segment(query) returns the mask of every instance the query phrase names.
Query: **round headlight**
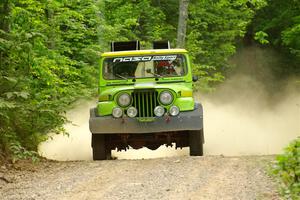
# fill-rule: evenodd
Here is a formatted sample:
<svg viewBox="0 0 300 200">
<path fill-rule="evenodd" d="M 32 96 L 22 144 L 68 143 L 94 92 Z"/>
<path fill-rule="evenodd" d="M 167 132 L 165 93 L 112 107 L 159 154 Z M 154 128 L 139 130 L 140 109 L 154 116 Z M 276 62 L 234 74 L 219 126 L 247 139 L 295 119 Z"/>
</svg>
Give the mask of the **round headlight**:
<svg viewBox="0 0 300 200">
<path fill-rule="evenodd" d="M 132 118 L 136 116 L 138 112 L 136 108 L 134 107 L 129 107 L 127 110 L 127 115 Z"/>
<path fill-rule="evenodd" d="M 173 100 L 173 95 L 168 91 L 164 91 L 160 93 L 159 99 L 162 104 L 166 105 L 170 104 Z"/>
<path fill-rule="evenodd" d="M 125 93 L 124 93 L 120 95 L 119 96 L 117 100 L 119 105 L 123 107 L 124 107 L 128 106 L 131 102 L 131 98 L 129 94 Z"/>
<path fill-rule="evenodd" d="M 157 117 L 159 117 L 163 116 L 165 111 L 163 107 L 161 106 L 157 106 L 156 108 L 155 106 L 154 113 Z"/>
<path fill-rule="evenodd" d="M 174 116 L 178 115 L 180 110 L 179 109 L 177 106 L 171 106 L 169 110 L 170 115 L 173 116 Z"/>
<path fill-rule="evenodd" d="M 115 107 L 114 109 L 113 107 L 112 113 L 113 117 L 118 118 L 120 118 L 123 114 L 123 112 L 121 108 L 117 107 Z"/>
</svg>

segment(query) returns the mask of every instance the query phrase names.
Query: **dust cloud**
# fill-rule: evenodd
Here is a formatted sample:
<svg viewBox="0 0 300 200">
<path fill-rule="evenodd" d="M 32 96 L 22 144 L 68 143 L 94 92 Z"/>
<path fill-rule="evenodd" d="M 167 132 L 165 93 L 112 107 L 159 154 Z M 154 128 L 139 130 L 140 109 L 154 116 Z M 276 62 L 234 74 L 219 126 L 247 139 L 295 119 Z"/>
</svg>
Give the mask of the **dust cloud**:
<svg viewBox="0 0 300 200">
<path fill-rule="evenodd" d="M 287 80 L 278 81 L 272 70 L 282 63 L 280 56 L 273 50 L 253 46 L 241 49 L 230 61 L 237 66 L 226 81 L 218 87 L 216 92 L 210 95 L 204 95 L 203 101 L 205 112 L 204 118 L 205 122 L 205 135 L 206 139 L 205 152 L 212 155 L 221 154 L 233 156 L 238 155 L 265 155 L 281 153 L 283 148 L 292 140 L 300 135 L 300 91 L 299 78 L 292 77 Z M 198 94 L 199 101 L 202 96 Z"/>
<path fill-rule="evenodd" d="M 230 61 L 238 66 L 230 77 L 219 87 L 215 93 L 208 95 L 202 95 L 198 93 L 195 96 L 198 101 L 202 102 L 204 109 L 204 130 L 205 136 L 204 155 L 223 155 L 228 156 L 251 155 L 262 155 L 279 154 L 288 143 L 300 135 L 300 97 L 299 86 L 293 78 L 288 81 L 278 83 L 270 71 L 270 67 L 278 63 L 278 56 L 272 52 L 254 47 L 250 47 L 242 50 Z M 70 110 L 67 114 L 68 119 L 73 122 L 64 126 L 70 135 L 50 135 L 53 138 L 41 144 L 39 150 L 41 155 L 50 159 L 61 160 L 92 160 L 91 145 L 91 135 L 88 128 L 89 108 L 96 105 L 96 101 L 85 101 L 83 102 L 78 102 L 74 109 Z M 113 157 L 120 159 L 135 159 L 177 156 L 182 156 L 190 154 L 188 148 L 178 149 L 162 146 L 154 151 L 144 148 L 137 150 L 131 149 L 125 152 L 112 152 Z"/>
<path fill-rule="evenodd" d="M 206 154 L 216 155 L 221 154 L 229 156 L 244 155 L 262 155 L 277 154 L 281 152 L 283 147 L 287 145 L 292 140 L 300 135 L 300 95 L 287 94 L 283 94 L 284 97 L 281 101 L 274 104 L 261 97 L 257 98 L 256 94 L 260 93 L 254 89 L 252 95 L 236 98 L 236 95 L 243 95 L 243 91 L 237 91 L 237 94 L 230 96 L 231 101 L 226 103 L 221 103 L 220 100 L 209 100 L 213 97 L 208 98 L 204 100 L 205 118 L 205 137 L 206 141 L 205 150 Z"/>
<path fill-rule="evenodd" d="M 96 100 L 91 100 L 89 101 L 80 101 L 75 104 L 73 109 L 67 112 L 67 119 L 72 122 L 67 124 L 64 127 L 68 133 L 68 135 L 60 134 L 49 134 L 50 138 L 39 146 L 39 151 L 40 155 L 50 159 L 58 160 L 62 161 L 69 160 L 92 160 L 91 147 L 91 134 L 89 131 L 89 108 L 90 108 L 96 105 Z"/>
</svg>

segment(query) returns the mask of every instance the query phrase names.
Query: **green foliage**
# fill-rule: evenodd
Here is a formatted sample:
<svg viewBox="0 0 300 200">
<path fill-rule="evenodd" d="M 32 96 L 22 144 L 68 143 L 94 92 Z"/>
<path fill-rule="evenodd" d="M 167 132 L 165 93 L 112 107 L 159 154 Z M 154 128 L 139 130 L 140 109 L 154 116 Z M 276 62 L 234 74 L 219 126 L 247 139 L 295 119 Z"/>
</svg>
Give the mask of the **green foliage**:
<svg viewBox="0 0 300 200">
<path fill-rule="evenodd" d="M 290 52 L 299 58 L 300 58 L 300 43 L 299 39 L 300 35 L 300 15 L 294 18 L 295 22 L 296 23 L 292 26 L 283 31 L 282 32 L 282 44 L 290 48 Z M 300 13 L 300 9 L 299 7 L 299 11 Z"/>
<path fill-rule="evenodd" d="M 206 0 L 192 2 L 190 6 L 189 13 L 189 21 L 187 41 L 187 49 L 191 52 L 192 60 L 196 68 L 195 72 L 201 77 L 200 82 L 207 90 L 211 90 L 215 84 L 224 81 L 224 73 L 231 67 L 228 63 L 228 58 L 235 53 L 236 47 L 235 47 L 237 38 L 243 37 L 246 31 L 247 26 L 250 22 L 254 14 L 254 10 L 263 6 L 265 1 L 238 1 L 218 0 L 214 1 Z"/>
<path fill-rule="evenodd" d="M 105 22 L 103 26 L 101 26 L 102 40 L 107 42 L 116 40 L 120 41 L 137 40 L 142 40 L 144 46 L 150 47 L 150 43 L 152 43 L 152 41 L 164 39 L 175 39 L 169 37 L 168 32 L 174 31 L 174 27 L 166 23 L 166 16 L 164 12 L 158 7 L 150 1 L 148 0 L 127 1 L 123 0 L 105 0 L 101 5 L 102 16 Z M 178 12 L 176 9 L 176 13 Z"/>
<path fill-rule="evenodd" d="M 280 78 L 296 75 L 300 75 L 300 70 L 299 66 L 300 62 L 300 39 L 299 41 L 300 33 L 300 1 L 296 0 L 288 0 L 284 1 L 280 0 L 268 0 L 268 5 L 262 9 L 257 12 L 255 17 L 249 29 L 249 34 L 255 35 L 254 38 L 259 40 L 268 37 L 268 43 L 263 42 L 262 44 L 267 44 L 271 46 L 275 49 L 285 57 L 284 63 L 279 67 L 272 69 L 279 79 Z"/>
<path fill-rule="evenodd" d="M 277 162 L 275 166 L 273 171 L 275 175 L 279 177 L 282 184 L 282 195 L 287 199 L 298 199 L 300 196 L 300 138 L 297 138 L 297 139 L 290 143 L 285 149 L 284 154 L 281 155 L 277 157 Z"/>
<path fill-rule="evenodd" d="M 288 0 L 284 1 L 280 0 L 268 0 L 268 6 L 267 6 L 259 11 L 258 12 L 254 21 L 255 30 L 260 30 L 266 32 L 270 37 L 272 44 L 280 46 L 280 45 L 284 45 L 291 48 L 289 50 L 300 50 L 300 44 L 295 41 L 295 43 L 292 41 L 297 37 L 299 37 L 300 12 L 300 2 L 295 0 Z"/>
<path fill-rule="evenodd" d="M 0 2 L 0 7 L 3 11 L 0 15 L 9 25 L 7 29 L 4 22 L 0 28 L 0 137 L 0 153 L 11 155 L 13 160 L 22 159 L 29 157 L 35 158 L 38 144 L 45 139 L 45 134 L 49 132 L 61 132 L 63 124 L 66 123 L 65 113 L 71 103 L 84 96 L 90 96 L 96 92 L 97 65 L 100 48 L 98 44 L 98 35 L 97 31 L 100 21 L 96 14 L 98 10 L 93 0 L 81 1 L 60 1 L 56 0 L 50 1 L 34 1 L 17 0 Z"/>
<path fill-rule="evenodd" d="M 260 32 L 256 32 L 254 38 L 255 40 L 262 44 L 269 44 L 269 41 L 267 40 L 268 34 L 262 31 L 258 31 Z"/>
<path fill-rule="evenodd" d="M 215 84 L 223 82 L 225 78 L 221 71 L 220 72 L 216 71 L 216 67 L 212 66 L 198 64 L 194 64 L 193 69 L 194 70 L 193 74 L 195 74 L 200 77 L 200 81 L 197 81 L 195 84 L 196 87 L 195 88 L 196 92 L 198 90 L 197 88 L 201 89 L 202 92 L 205 92 L 210 93 L 214 91 L 215 91 L 215 89 L 212 85 L 212 83 Z M 209 73 L 213 71 L 215 73 Z"/>
</svg>

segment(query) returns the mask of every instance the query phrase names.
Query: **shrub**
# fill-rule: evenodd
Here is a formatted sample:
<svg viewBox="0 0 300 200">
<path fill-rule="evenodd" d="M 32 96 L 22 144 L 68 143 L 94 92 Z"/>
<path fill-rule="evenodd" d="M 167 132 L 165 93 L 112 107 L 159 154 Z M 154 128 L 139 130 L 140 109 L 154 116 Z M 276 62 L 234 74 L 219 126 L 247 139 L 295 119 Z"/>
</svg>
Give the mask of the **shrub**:
<svg viewBox="0 0 300 200">
<path fill-rule="evenodd" d="M 285 199 L 299 199 L 300 195 L 300 137 L 298 137 L 298 138 L 291 142 L 285 149 L 283 154 L 278 156 L 276 159 L 276 163 L 273 171 L 275 175 L 279 178 L 281 185 L 281 193 Z"/>
</svg>

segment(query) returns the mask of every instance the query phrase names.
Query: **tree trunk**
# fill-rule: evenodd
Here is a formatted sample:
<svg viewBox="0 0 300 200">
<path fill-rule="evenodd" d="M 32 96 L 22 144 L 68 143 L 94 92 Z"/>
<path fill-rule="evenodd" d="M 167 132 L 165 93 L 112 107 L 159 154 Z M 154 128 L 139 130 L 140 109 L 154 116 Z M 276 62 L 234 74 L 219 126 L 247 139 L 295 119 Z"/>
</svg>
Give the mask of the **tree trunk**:
<svg viewBox="0 0 300 200">
<path fill-rule="evenodd" d="M 9 0 L 2 0 L 2 2 L 0 4 L 0 29 L 1 29 L 6 32 L 8 33 L 10 30 L 9 22 L 10 8 L 10 4 Z"/>
<path fill-rule="evenodd" d="M 189 0 L 180 0 L 179 11 L 178 29 L 177 32 L 177 48 L 184 48 L 185 46 L 186 30 L 187 24 L 188 12 L 188 8 Z"/>
<path fill-rule="evenodd" d="M 9 20 L 11 9 L 10 11 L 11 6 L 10 4 L 10 0 L 1 0 L 0 5 L 0 30 L 4 31 L 6 33 L 4 34 L 0 33 L 0 38 L 8 39 L 8 34 L 10 31 L 10 25 Z M 5 47 L 3 51 L 3 49 L 0 50 L 0 70 L 1 70 L 7 67 L 8 57 L 7 47 L 6 49 Z"/>
<path fill-rule="evenodd" d="M 50 49 L 55 49 L 56 46 L 55 41 L 56 36 L 57 38 L 56 34 L 55 25 L 53 20 L 54 16 L 54 12 L 53 8 L 50 8 L 52 7 L 48 5 L 51 3 L 48 2 L 47 6 L 46 4 L 45 13 L 47 22 L 51 28 L 50 29 L 48 37 L 48 39 L 47 43 L 48 43 L 47 47 Z"/>
</svg>

